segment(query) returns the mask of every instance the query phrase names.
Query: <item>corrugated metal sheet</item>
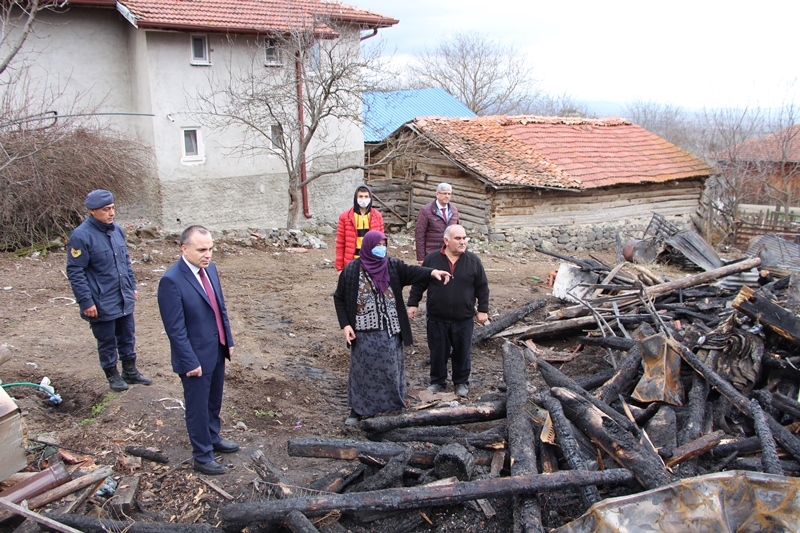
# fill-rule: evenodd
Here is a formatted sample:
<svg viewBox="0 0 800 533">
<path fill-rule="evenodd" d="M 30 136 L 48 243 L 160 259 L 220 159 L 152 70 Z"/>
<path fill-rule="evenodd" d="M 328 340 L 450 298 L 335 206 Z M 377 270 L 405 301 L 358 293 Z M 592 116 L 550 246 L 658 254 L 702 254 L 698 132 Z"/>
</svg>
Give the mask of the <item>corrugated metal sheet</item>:
<svg viewBox="0 0 800 533">
<path fill-rule="evenodd" d="M 777 267 L 796 271 L 800 271 L 800 245 L 785 240 L 774 234 L 765 234 L 752 242 L 746 252 L 746 257 L 752 257 L 759 256 L 762 260 L 762 267 Z"/>
<path fill-rule="evenodd" d="M 396 91 L 388 92 L 368 92 L 363 94 L 364 114 L 364 142 L 380 142 L 404 124 L 418 117 L 434 116 L 451 118 L 462 117 L 474 117 L 478 116 L 463 104 L 441 88 L 428 88 L 430 89 Z"/>
</svg>

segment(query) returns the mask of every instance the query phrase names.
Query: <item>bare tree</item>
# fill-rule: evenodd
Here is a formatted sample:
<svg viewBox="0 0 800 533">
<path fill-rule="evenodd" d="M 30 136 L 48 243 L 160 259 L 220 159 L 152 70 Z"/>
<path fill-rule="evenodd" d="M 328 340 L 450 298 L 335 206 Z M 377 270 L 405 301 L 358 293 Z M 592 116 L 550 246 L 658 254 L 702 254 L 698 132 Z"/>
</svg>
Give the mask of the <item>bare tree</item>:
<svg viewBox="0 0 800 533">
<path fill-rule="evenodd" d="M 410 67 L 416 86 L 441 87 L 479 115 L 506 114 L 517 114 L 529 109 L 540 96 L 540 91 L 533 75 L 533 68 L 529 66 L 526 56 L 514 46 L 494 40 L 483 34 L 474 32 L 456 33 L 442 40 L 433 50 L 424 50 Z"/>
<path fill-rule="evenodd" d="M 41 11 L 59 4 L 51 0 L 24 0 L 20 1 L 0 1 L 0 74 L 4 73 L 25 42 L 31 30 L 36 16 Z"/>
<path fill-rule="evenodd" d="M 750 157 L 745 151 L 745 144 L 759 134 L 763 127 L 763 111 L 759 108 L 735 108 L 704 109 L 701 116 L 706 128 L 706 158 L 722 170 L 716 181 L 714 196 L 723 215 L 731 220 L 735 217 L 740 203 L 754 201 L 755 197 L 748 198 L 748 190 L 746 183 Z"/>
<path fill-rule="evenodd" d="M 755 197 L 752 193 L 752 187 L 747 187 L 749 162 L 743 151 L 746 142 L 756 136 L 763 126 L 763 111 L 759 108 L 723 108 L 705 109 L 698 114 L 698 121 L 701 125 L 703 140 L 701 154 L 711 165 L 719 169 L 719 173 L 707 182 L 705 194 L 708 210 L 707 216 L 709 221 L 713 220 L 723 230 L 735 238 L 736 224 L 740 204 L 754 201 Z"/>
<path fill-rule="evenodd" d="M 789 213 L 787 208 L 797 206 L 800 195 L 800 108 L 795 102 L 787 102 L 779 108 L 772 110 L 768 119 L 769 135 L 761 139 L 759 146 L 758 159 L 753 161 L 753 167 L 762 183 L 767 197 L 779 212 Z"/>
<path fill-rule="evenodd" d="M 287 216 L 287 228 L 296 228 L 300 212 L 302 187 L 321 177 L 345 171 L 365 168 L 360 146 L 357 154 L 344 148 L 353 141 L 346 136 L 361 127 L 361 93 L 372 88 L 370 82 L 380 69 L 379 50 L 370 48 L 360 49 L 360 34 L 351 28 L 340 26 L 335 21 L 315 19 L 314 28 L 298 27 L 256 43 L 248 42 L 249 58 L 245 65 L 236 62 L 232 56 L 236 43 L 231 40 L 224 74 L 220 77 L 210 74 L 209 89 L 200 93 L 191 111 L 202 123 L 223 130 L 236 130 L 242 132 L 245 142 L 228 148 L 233 152 L 245 155 L 270 153 L 278 156 L 288 175 L 289 206 Z M 321 38 L 315 30 L 321 26 L 332 28 L 336 34 Z"/>
<path fill-rule="evenodd" d="M 67 233 L 79 223 L 85 215 L 83 200 L 88 190 L 95 188 L 111 188 L 120 200 L 132 198 L 150 170 L 149 152 L 140 144 L 108 128 L 99 127 L 92 117 L 92 110 L 78 108 L 84 94 L 75 94 L 67 101 L 62 87 L 32 85 L 29 67 L 35 58 L 21 59 L 26 39 L 33 30 L 37 13 L 65 3 L 46 0 L 0 2 L 0 191 L 0 249 L 7 250 L 27 246 L 45 246 L 51 240 Z"/>
<path fill-rule="evenodd" d="M 543 93 L 525 109 L 520 110 L 522 114 L 532 114 L 544 116 L 581 117 L 587 117 L 591 115 L 586 104 L 566 92 L 558 95 Z"/>
<path fill-rule="evenodd" d="M 689 151 L 693 151 L 697 148 L 695 144 L 692 132 L 693 116 L 681 107 L 652 101 L 635 100 L 626 104 L 623 111 L 625 118 L 672 143 Z"/>
</svg>

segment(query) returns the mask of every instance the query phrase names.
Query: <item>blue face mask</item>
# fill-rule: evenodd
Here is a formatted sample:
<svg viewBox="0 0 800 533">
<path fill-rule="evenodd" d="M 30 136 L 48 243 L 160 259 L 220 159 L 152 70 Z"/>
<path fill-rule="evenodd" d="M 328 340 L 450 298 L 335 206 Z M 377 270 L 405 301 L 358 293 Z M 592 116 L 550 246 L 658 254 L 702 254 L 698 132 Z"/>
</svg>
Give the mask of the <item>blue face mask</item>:
<svg viewBox="0 0 800 533">
<path fill-rule="evenodd" d="M 387 247 L 385 246 L 377 246 L 372 249 L 372 254 L 377 257 L 382 258 L 386 257 L 387 251 Z"/>
</svg>

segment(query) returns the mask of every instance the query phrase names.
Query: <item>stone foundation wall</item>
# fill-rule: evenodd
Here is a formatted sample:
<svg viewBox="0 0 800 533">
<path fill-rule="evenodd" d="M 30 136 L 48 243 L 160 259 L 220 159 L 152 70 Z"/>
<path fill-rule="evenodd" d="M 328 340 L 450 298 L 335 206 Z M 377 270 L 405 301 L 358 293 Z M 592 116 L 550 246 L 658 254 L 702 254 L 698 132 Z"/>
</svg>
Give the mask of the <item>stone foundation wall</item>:
<svg viewBox="0 0 800 533">
<path fill-rule="evenodd" d="M 505 242 L 524 249 L 531 249 L 537 246 L 542 246 L 549 250 L 567 252 L 579 252 L 597 250 L 615 250 L 617 246 L 616 237 L 619 232 L 623 243 L 636 239 L 641 239 L 645 230 L 650 223 L 651 217 L 596 224 L 525 228 L 525 227 L 505 229 L 501 232 L 494 230 L 487 235 L 490 242 Z M 691 227 L 691 220 L 687 217 L 669 217 L 670 222 L 683 229 Z"/>
</svg>

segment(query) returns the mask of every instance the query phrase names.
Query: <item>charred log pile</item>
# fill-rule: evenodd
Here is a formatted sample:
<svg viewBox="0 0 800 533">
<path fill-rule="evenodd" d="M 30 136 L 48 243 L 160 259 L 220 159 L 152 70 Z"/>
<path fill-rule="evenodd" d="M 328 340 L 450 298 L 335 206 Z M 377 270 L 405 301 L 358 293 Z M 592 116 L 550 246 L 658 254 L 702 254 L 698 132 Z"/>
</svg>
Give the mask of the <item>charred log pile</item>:
<svg viewBox="0 0 800 533">
<path fill-rule="evenodd" d="M 747 470 L 782 476 L 800 476 L 799 402 L 800 368 L 800 324 L 796 315 L 782 306 L 787 301 L 797 301 L 791 276 L 762 286 L 731 291 L 712 285 L 724 277 L 756 268 L 761 260 L 755 257 L 669 282 L 643 267 L 606 267 L 596 260 L 574 262 L 580 270 L 596 272 L 598 281 L 574 292 L 576 305 L 551 312 L 546 321 L 516 329 L 512 324 L 543 305 L 539 300 L 509 313 L 502 332 L 497 327 L 473 340 L 477 344 L 490 335 L 505 337 L 502 347 L 505 394 L 487 395 L 475 404 L 437 406 L 363 420 L 359 424 L 367 439 L 290 439 L 288 449 L 290 456 L 349 460 L 354 465 L 321 478 L 313 487 L 265 502 L 228 505 L 220 515 L 224 529 L 237 532 L 254 524 L 280 523 L 293 531 L 320 531 L 344 513 L 366 521 L 392 513 L 404 517 L 396 531 L 413 531 L 428 524 L 428 510 L 439 506 L 469 505 L 491 517 L 495 511 L 492 502 L 504 501 L 511 505 L 515 531 L 545 531 L 550 527 L 541 502 L 553 493 L 571 493 L 582 511 L 610 496 L 635 493 L 667 486 L 681 479 L 730 470 Z M 557 352 L 533 343 L 545 337 L 573 338 L 579 346 L 600 346 L 613 364 L 612 371 L 578 381 L 568 377 L 555 365 L 581 356 L 579 351 Z M 536 388 L 532 382 L 541 375 L 547 386 Z M 280 480 L 264 478 L 280 487 Z"/>
</svg>

